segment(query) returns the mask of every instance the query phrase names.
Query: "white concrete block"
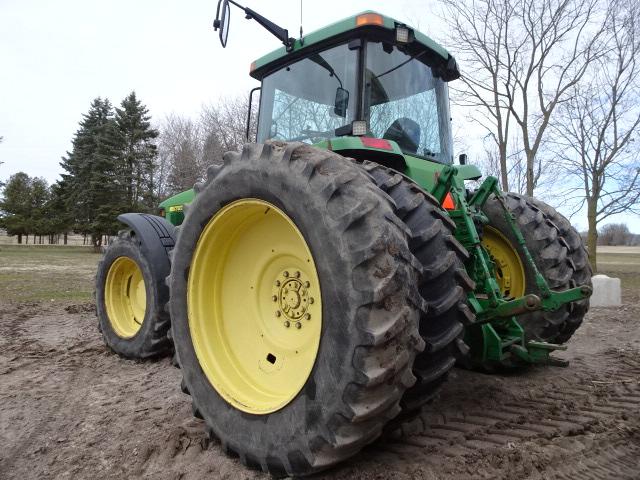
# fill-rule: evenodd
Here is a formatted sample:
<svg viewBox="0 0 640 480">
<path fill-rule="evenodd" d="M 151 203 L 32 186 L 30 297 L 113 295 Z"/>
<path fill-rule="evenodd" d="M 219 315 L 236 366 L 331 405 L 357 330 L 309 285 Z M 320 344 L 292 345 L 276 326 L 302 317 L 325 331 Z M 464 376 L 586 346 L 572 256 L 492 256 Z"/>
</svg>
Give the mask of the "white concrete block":
<svg viewBox="0 0 640 480">
<path fill-rule="evenodd" d="M 605 275 L 600 274 L 592 277 L 593 293 L 590 299 L 590 306 L 595 307 L 600 307 L 617 306 L 621 305 L 621 282 L 619 278 L 611 278 Z"/>
</svg>

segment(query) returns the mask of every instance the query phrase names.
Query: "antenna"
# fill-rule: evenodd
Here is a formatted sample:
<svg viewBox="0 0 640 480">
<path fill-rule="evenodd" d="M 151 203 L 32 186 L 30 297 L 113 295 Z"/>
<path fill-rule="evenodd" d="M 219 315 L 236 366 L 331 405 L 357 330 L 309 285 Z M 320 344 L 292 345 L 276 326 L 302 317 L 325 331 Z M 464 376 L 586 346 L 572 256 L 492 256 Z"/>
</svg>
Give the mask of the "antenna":
<svg viewBox="0 0 640 480">
<path fill-rule="evenodd" d="M 300 44 L 303 45 L 303 25 L 302 27 L 303 21 L 302 6 L 303 0 L 300 0 Z"/>
</svg>

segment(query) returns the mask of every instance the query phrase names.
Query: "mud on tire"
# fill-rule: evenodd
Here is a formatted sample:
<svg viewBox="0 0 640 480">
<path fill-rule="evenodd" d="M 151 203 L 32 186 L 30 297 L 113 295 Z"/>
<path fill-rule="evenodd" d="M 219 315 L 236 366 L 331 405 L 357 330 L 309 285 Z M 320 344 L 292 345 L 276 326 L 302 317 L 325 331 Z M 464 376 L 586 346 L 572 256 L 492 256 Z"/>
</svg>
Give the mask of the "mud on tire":
<svg viewBox="0 0 640 480">
<path fill-rule="evenodd" d="M 277 143 L 263 145 L 247 144 L 241 153 L 226 153 L 223 165 L 209 167 L 206 183 L 196 186 L 197 194 L 182 224 L 174 253 L 171 277 L 171 332 L 183 378 L 182 389 L 191 395 L 194 413 L 204 419 L 211 436 L 217 437 L 228 454 L 238 456 L 245 465 L 276 475 L 305 475 L 324 469 L 355 454 L 364 446 L 379 437 L 385 424 L 401 411 L 400 402 L 406 389 L 416 383 L 412 371 L 415 355 L 425 347 L 418 332 L 417 279 L 421 266 L 409 250 L 406 227 L 394 214 L 392 202 L 360 167 L 338 155 L 302 144 Z M 301 391 L 284 408 L 260 416 L 242 412 L 226 401 L 207 380 L 196 354 L 189 326 L 187 288 L 190 266 L 198 240 L 209 221 L 222 207 L 242 198 L 261 199 L 274 205 L 287 214 L 303 235 L 314 258 L 322 291 L 322 332 L 316 359 L 310 374 Z"/>
<path fill-rule="evenodd" d="M 435 198 L 423 190 L 410 179 L 396 171 L 372 162 L 364 162 L 363 167 L 372 177 L 378 186 L 393 199 L 397 214 L 410 230 L 410 249 L 422 265 L 418 287 L 424 303 L 420 311 L 420 333 L 426 345 L 425 350 L 417 356 L 413 371 L 417 379 L 416 384 L 406 391 L 401 403 L 403 411 L 397 420 L 407 420 L 419 412 L 421 407 L 435 396 L 459 356 L 467 354 L 468 348 L 462 340 L 463 324 L 471 324 L 475 317 L 466 303 L 466 292 L 474 289 L 474 283 L 466 273 L 464 262 L 468 257 L 468 252 L 453 236 L 455 224 L 441 207 Z"/>
</svg>

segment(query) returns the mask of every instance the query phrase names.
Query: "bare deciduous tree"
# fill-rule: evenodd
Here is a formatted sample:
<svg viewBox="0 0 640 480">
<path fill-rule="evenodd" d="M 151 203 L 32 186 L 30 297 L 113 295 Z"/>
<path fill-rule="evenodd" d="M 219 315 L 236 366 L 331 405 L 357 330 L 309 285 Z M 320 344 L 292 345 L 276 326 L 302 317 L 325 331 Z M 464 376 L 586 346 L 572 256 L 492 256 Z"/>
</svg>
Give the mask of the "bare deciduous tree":
<svg viewBox="0 0 640 480">
<path fill-rule="evenodd" d="M 217 103 L 203 106 L 199 118 L 194 120 L 175 114 L 168 115 L 159 126 L 158 152 L 155 183 L 158 190 L 158 196 L 162 198 L 191 188 L 195 183 L 205 177 L 206 169 L 210 164 L 221 163 L 225 152 L 239 150 L 246 139 L 246 122 L 248 110 L 248 96 L 221 98 Z M 253 105 L 250 133 L 256 131 L 257 117 L 257 103 Z"/>
<path fill-rule="evenodd" d="M 490 133 L 483 138 L 483 150 L 484 156 L 478 159 L 478 163 L 484 173 L 499 178 L 508 186 L 503 190 L 525 194 L 527 185 L 526 166 L 526 159 L 517 135 L 513 135 L 516 141 L 511 142 L 507 145 L 506 159 L 501 153 L 493 133 Z M 542 160 L 538 159 L 535 163 L 536 171 L 540 171 L 542 167 Z M 506 178 L 501 179 L 504 171 Z"/>
<path fill-rule="evenodd" d="M 239 150 L 246 141 L 246 124 L 249 104 L 248 95 L 221 98 L 216 104 L 204 105 L 200 117 L 200 124 L 205 134 L 203 155 L 205 167 L 211 163 L 222 162 L 223 152 Z M 254 98 L 254 104 L 252 110 L 252 116 L 250 128 L 250 132 L 255 132 L 257 124 L 257 105 Z"/>
<path fill-rule="evenodd" d="M 158 197 L 163 197 L 189 189 L 202 177 L 201 155 L 203 142 L 200 125 L 187 118 L 174 114 L 167 116 L 161 124 L 158 145 L 158 152 L 155 184 L 158 190 Z"/>
<path fill-rule="evenodd" d="M 473 108 L 472 118 L 492 134 L 498 150 L 501 183 L 504 190 L 509 189 L 508 172 L 509 143 L 515 141 L 514 132 L 518 131 L 525 160 L 526 193 L 531 196 L 545 168 L 537 157 L 543 148 L 546 134 L 555 110 L 566 99 L 571 88 L 581 80 L 592 62 L 601 55 L 600 39 L 603 34 L 603 19 L 606 15 L 599 6 L 599 0 L 440 0 L 444 6 L 442 17 L 450 32 L 456 33 L 452 49 L 462 67 L 462 88 L 458 93 L 458 104 Z"/>
<path fill-rule="evenodd" d="M 592 265 L 596 265 L 597 226 L 605 219 L 613 215 L 629 211 L 640 213 L 640 145 L 635 141 L 640 131 L 640 33 L 640 8 L 635 1 L 620 0 L 612 2 L 612 14 L 607 23 L 607 54 L 597 61 L 597 67 L 587 81 L 572 87 L 571 96 L 559 109 L 560 117 L 553 125 L 556 151 L 570 183 L 563 195 L 577 212 L 587 205 L 588 235 L 587 242 Z"/>
<path fill-rule="evenodd" d="M 634 235 L 629 230 L 626 224 L 622 223 L 612 223 L 603 226 L 599 234 L 598 243 L 600 245 L 607 245 L 618 246 L 631 245 Z"/>
</svg>

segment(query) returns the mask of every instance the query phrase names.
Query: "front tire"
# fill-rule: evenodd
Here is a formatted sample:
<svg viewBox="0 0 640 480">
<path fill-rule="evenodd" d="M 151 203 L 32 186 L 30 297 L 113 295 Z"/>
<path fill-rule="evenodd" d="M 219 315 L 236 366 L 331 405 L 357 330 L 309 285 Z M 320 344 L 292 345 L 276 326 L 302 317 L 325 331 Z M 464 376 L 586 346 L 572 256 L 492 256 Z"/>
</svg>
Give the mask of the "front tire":
<svg viewBox="0 0 640 480">
<path fill-rule="evenodd" d="M 143 253 L 133 231 L 124 229 L 108 248 L 97 269 L 95 294 L 98 325 L 106 345 L 114 352 L 126 358 L 143 359 L 170 353 L 172 346 L 167 334 L 170 324 L 170 318 L 165 308 L 169 298 L 169 293 L 163 279 L 154 277 L 152 265 Z"/>
<path fill-rule="evenodd" d="M 399 404 L 405 390 L 416 381 L 411 370 L 416 353 L 425 348 L 418 332 L 418 311 L 410 299 L 417 299 L 416 287 L 419 266 L 408 249 L 406 228 L 394 214 L 390 201 L 357 165 L 336 154 L 300 144 L 273 143 L 265 145 L 247 144 L 241 153 L 226 153 L 224 165 L 209 167 L 207 183 L 196 187 L 197 193 L 182 225 L 174 253 L 171 277 L 172 336 L 183 377 L 183 390 L 191 395 L 195 414 L 204 419 L 211 434 L 219 438 L 226 453 L 239 456 L 245 465 L 276 475 L 306 475 L 329 467 L 349 457 L 380 436 L 384 425 L 401 411 Z M 306 298 L 299 287 L 293 296 L 281 289 L 292 276 L 306 285 Z M 321 300 L 321 309 L 303 310 L 300 302 L 313 296 Z M 312 333 L 304 344 L 297 344 L 294 336 L 317 328 L 317 336 Z M 300 377 L 288 368 L 299 364 L 306 373 Z M 274 346 L 269 337 L 279 339 L 278 353 L 264 348 Z M 293 327 L 300 314 L 302 325 Z M 209 300 L 202 285 L 209 286 Z M 302 239 L 294 241 L 296 230 Z M 293 240 L 282 242 L 283 235 Z"/>
</svg>

